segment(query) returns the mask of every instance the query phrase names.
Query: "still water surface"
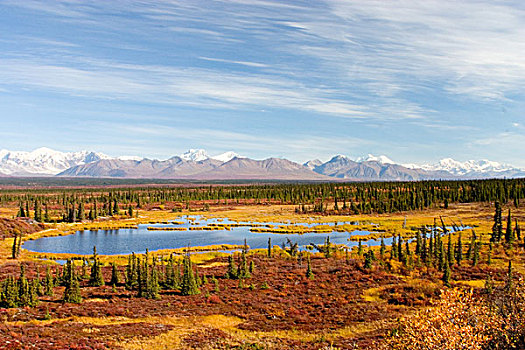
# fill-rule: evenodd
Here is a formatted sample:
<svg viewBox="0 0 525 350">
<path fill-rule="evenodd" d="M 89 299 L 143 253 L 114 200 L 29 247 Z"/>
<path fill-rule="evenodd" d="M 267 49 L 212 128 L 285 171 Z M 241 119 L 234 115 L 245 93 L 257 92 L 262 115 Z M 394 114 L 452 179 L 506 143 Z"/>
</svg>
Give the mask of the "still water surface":
<svg viewBox="0 0 525 350">
<path fill-rule="evenodd" d="M 322 244 L 329 235 L 331 243 L 344 244 L 350 247 L 359 244 L 348 240 L 352 233 L 344 232 L 321 233 L 289 234 L 255 233 L 250 231 L 250 227 L 233 227 L 229 230 L 219 230 L 209 231 L 199 230 L 177 231 L 148 231 L 146 227 L 178 227 L 205 226 L 212 223 L 236 223 L 228 220 L 206 219 L 199 216 L 192 217 L 181 217 L 182 224 L 147 224 L 139 225 L 137 229 L 100 230 L 96 231 L 79 231 L 72 235 L 53 237 L 47 237 L 25 242 L 22 248 L 36 252 L 83 254 L 87 255 L 92 253 L 93 246 L 96 246 L 99 254 L 110 255 L 116 254 L 143 253 L 147 249 L 152 250 L 181 248 L 188 246 L 204 246 L 226 244 L 243 244 L 245 238 L 251 249 L 266 248 L 269 236 L 272 240 L 272 245 L 281 245 L 289 238 L 292 242 L 297 242 L 302 249 L 311 243 Z M 380 241 L 371 240 L 362 243 L 369 245 L 378 245 Z M 332 226 L 350 223 L 345 222 L 325 224 Z M 364 234 L 369 233 L 364 231 L 355 231 L 354 234 Z M 276 226 L 287 224 L 279 223 L 268 223 Z M 391 239 L 385 239 L 386 245 L 391 243 Z M 193 225 L 190 218 L 195 220 Z M 301 224 L 311 226 L 312 224 Z"/>
</svg>

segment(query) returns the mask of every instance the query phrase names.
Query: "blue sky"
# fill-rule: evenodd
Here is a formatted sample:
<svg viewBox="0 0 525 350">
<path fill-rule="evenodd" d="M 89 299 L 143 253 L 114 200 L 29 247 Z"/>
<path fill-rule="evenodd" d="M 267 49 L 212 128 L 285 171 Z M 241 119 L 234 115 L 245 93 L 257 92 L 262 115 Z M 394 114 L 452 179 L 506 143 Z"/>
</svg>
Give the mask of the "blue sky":
<svg viewBox="0 0 525 350">
<path fill-rule="evenodd" d="M 315 157 L 325 160 L 336 153 L 357 157 L 368 153 L 384 154 L 401 163 L 433 162 L 446 156 L 461 160 L 486 158 L 525 167 L 525 4 L 520 1 L 448 1 L 442 0 L 406 1 L 329 1 L 205 0 L 177 1 L 3 0 L 0 4 L 0 149 L 29 150 L 44 146 L 64 151 L 93 150 L 113 155 L 137 155 L 164 159 L 192 148 L 205 148 L 211 155 L 230 150 L 258 159 L 275 156 L 302 162 Z"/>
</svg>

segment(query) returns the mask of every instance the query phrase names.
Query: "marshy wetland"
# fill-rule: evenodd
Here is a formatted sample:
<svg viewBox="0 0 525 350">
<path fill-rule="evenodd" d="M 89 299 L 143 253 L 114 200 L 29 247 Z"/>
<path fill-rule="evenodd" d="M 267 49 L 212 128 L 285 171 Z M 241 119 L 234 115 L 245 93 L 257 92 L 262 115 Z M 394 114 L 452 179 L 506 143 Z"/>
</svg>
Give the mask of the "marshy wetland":
<svg viewBox="0 0 525 350">
<path fill-rule="evenodd" d="M 197 187 L 180 189 L 149 188 L 133 189 L 73 189 L 5 190 L 1 196 L 0 225 L 2 232 L 0 267 L 2 298 L 0 340 L 12 348 L 22 348 L 29 337 L 38 348 L 143 349 L 186 348 L 209 349 L 244 349 L 415 348 L 414 329 L 428 337 L 436 332 L 427 321 L 434 316 L 455 319 L 455 325 L 444 322 L 432 327 L 471 327 L 473 320 L 487 319 L 487 325 L 473 330 L 487 337 L 494 333 L 506 322 L 520 320 L 521 310 L 511 309 L 506 320 L 486 310 L 506 299 L 519 306 L 521 292 L 521 278 L 525 261 L 520 225 L 525 218 L 525 211 L 519 202 L 524 183 L 517 181 L 510 184 L 520 191 L 492 199 L 449 200 L 445 207 L 440 193 L 463 199 L 469 190 L 501 185 L 497 182 L 433 183 L 436 195 L 420 208 L 417 199 L 428 184 L 411 183 L 369 184 L 365 193 L 378 192 L 370 197 L 359 192 L 361 184 L 331 184 L 256 186 Z M 416 198 L 413 209 L 377 212 L 377 199 L 402 202 L 407 192 Z M 293 196 L 280 194 L 296 192 L 310 193 L 323 192 L 323 201 L 312 195 L 310 204 L 292 204 Z M 31 297 L 9 299 L 8 288 L 26 283 Z M 469 343 L 483 344 L 485 338 L 466 337 L 453 340 L 454 348 Z M 508 326 L 505 331 L 516 335 L 521 329 Z M 473 310 L 466 316 L 461 310 Z"/>
</svg>

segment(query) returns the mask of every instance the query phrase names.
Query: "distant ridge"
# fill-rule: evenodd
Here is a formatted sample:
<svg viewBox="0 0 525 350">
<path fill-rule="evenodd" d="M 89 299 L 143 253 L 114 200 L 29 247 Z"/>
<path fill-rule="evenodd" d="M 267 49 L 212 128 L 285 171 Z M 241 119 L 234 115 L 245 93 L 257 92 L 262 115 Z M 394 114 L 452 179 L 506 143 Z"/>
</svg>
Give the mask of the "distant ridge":
<svg viewBox="0 0 525 350">
<path fill-rule="evenodd" d="M 325 162 L 316 159 L 300 164 L 282 158 L 270 158 L 262 160 L 256 160 L 241 156 L 233 151 L 226 152 L 212 157 L 203 149 L 191 149 L 180 155 L 164 160 L 149 159 L 132 156 L 110 157 L 101 153 L 87 151 L 73 152 L 61 152 L 46 148 L 40 148 L 31 152 L 21 152 L 0 150 L 0 177 L 11 176 L 48 176 L 110 178 L 223 180 L 313 180 L 326 181 L 335 180 L 358 181 L 411 181 L 437 179 L 463 179 L 508 178 L 525 177 L 525 170 L 488 160 L 459 162 L 450 158 L 445 158 L 434 164 L 398 164 L 384 155 L 378 156 L 370 155 L 353 159 L 344 155 L 338 155 Z"/>
</svg>

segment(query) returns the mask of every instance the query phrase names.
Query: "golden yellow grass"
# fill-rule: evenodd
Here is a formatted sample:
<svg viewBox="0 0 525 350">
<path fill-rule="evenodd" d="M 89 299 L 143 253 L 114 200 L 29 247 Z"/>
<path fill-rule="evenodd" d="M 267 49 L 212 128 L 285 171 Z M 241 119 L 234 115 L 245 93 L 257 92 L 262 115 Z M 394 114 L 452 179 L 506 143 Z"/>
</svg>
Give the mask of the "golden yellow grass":
<svg viewBox="0 0 525 350">
<path fill-rule="evenodd" d="M 489 204 L 469 203 L 471 204 L 453 204 L 446 210 L 440 208 L 391 214 L 349 215 L 324 216 L 295 213 L 295 205 L 247 206 L 238 206 L 234 208 L 220 209 L 205 213 L 185 211 L 177 213 L 165 210 L 137 211 L 138 218 L 117 217 L 102 221 L 71 224 L 64 223 L 46 224 L 45 230 L 26 236 L 24 240 L 71 234 L 79 230 L 114 229 L 135 227 L 140 224 L 167 223 L 181 224 L 181 215 L 201 215 L 205 218 L 215 218 L 221 221 L 225 219 L 252 223 L 252 230 L 259 232 L 270 232 L 274 229 L 283 230 L 283 233 L 300 233 L 306 227 L 300 223 L 315 224 L 317 232 L 331 231 L 327 223 L 354 221 L 357 225 L 344 224 L 335 226 L 335 231 L 350 232 L 356 230 L 371 231 L 367 234 L 351 234 L 350 240 L 379 240 L 381 236 L 388 237 L 400 235 L 407 239 L 413 237 L 418 227 L 431 226 L 437 218 L 437 225 L 441 227 L 440 216 L 449 227 L 453 224 L 471 226 L 483 242 L 482 255 L 488 250 L 494 208 Z M 42 254 L 23 251 L 21 259 L 65 259 L 75 257 L 70 254 Z M 505 267 L 509 257 L 501 248 L 494 248 L 493 263 L 495 267 Z M 11 254 L 12 238 L 0 242 L 0 264 Z M 105 263 L 115 262 L 124 265 L 127 261 L 126 256 L 104 256 L 101 260 Z M 240 249 L 240 246 L 223 246 L 191 248 L 195 251 Z M 199 254 L 195 259 L 202 262 L 215 257 L 221 253 L 213 252 Z M 208 225 L 209 229 L 226 229 L 240 225 L 235 223 L 226 224 L 221 223 Z M 525 208 L 513 209 L 513 216 L 522 221 L 525 217 Z M 165 255 L 172 253 L 182 254 L 183 249 L 152 252 L 157 255 Z M 462 233 L 464 247 L 470 242 L 471 230 L 467 230 Z M 4 208 L 1 213 L 14 215 L 13 210 Z M 521 254 L 511 253 L 511 257 L 523 260 Z M 525 267 L 517 266 L 518 271 L 525 271 Z M 457 233 L 452 235 L 453 240 L 457 241 Z M 277 223 L 293 226 L 285 226 Z"/>
</svg>

